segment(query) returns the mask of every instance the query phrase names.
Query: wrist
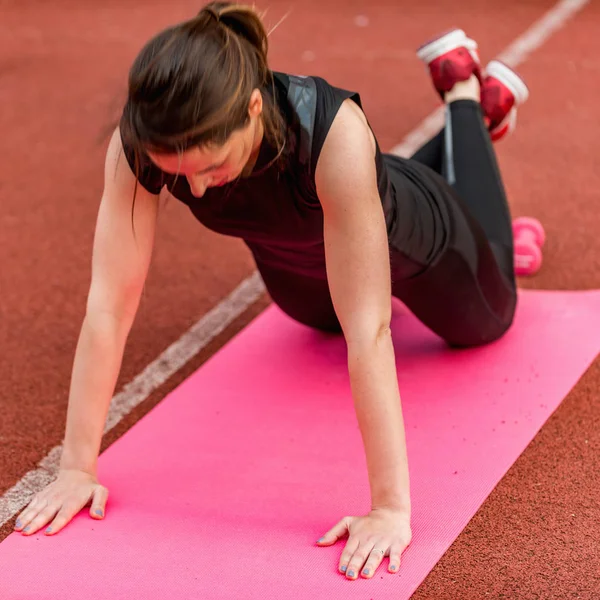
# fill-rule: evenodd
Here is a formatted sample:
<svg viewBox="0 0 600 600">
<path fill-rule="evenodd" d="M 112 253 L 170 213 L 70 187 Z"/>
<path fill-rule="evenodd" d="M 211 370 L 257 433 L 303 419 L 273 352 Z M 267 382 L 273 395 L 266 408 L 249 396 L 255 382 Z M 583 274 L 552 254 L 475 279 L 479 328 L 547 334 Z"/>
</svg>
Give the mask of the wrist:
<svg viewBox="0 0 600 600">
<path fill-rule="evenodd" d="M 409 514 L 411 513 L 411 506 L 410 493 L 407 491 L 392 492 L 388 491 L 386 493 L 378 494 L 372 494 L 371 505 L 371 510 L 388 509 Z"/>
<path fill-rule="evenodd" d="M 70 451 L 64 447 L 59 465 L 59 470 L 76 470 L 85 472 L 95 477 L 97 473 L 97 457 L 86 458 L 79 453 L 75 453 Z"/>
<path fill-rule="evenodd" d="M 411 509 L 404 506 L 379 506 L 371 508 L 369 514 L 375 517 L 380 516 L 385 517 L 392 517 L 401 520 L 410 524 L 412 520 Z"/>
</svg>

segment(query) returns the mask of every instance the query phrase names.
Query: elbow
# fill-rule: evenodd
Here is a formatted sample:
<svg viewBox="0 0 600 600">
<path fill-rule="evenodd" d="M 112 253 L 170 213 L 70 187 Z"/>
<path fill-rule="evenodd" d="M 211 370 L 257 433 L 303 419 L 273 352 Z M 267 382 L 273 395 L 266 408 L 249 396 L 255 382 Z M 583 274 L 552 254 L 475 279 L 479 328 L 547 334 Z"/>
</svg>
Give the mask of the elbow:
<svg viewBox="0 0 600 600">
<path fill-rule="evenodd" d="M 364 351 L 371 351 L 378 348 L 388 347 L 392 337 L 391 328 L 391 317 L 387 317 L 358 324 L 349 328 L 345 335 L 346 342 L 350 351 L 355 350 L 359 352 Z"/>
<path fill-rule="evenodd" d="M 110 293 L 106 291 L 92 289 L 88 298 L 85 317 L 87 323 L 94 328 L 102 331 L 111 330 L 120 334 L 125 331 L 128 332 L 132 325 L 135 318 L 141 295 L 141 291 L 135 286 L 132 290 L 123 289 L 121 294 L 116 294 L 113 289 Z"/>
<path fill-rule="evenodd" d="M 365 368 L 369 372 L 374 369 L 378 369 L 385 364 L 392 364 L 388 362 L 394 360 L 394 350 L 392 340 L 392 335 L 389 321 L 381 321 L 381 322 L 355 330 L 346 338 L 347 348 L 347 356 L 348 366 L 352 374 L 363 373 Z"/>
</svg>

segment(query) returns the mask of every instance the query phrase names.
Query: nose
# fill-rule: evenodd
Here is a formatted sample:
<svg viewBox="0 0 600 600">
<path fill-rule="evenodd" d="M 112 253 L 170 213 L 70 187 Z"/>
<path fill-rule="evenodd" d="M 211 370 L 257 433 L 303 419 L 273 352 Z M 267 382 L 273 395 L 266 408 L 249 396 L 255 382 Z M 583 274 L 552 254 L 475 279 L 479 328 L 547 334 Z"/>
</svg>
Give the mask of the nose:
<svg viewBox="0 0 600 600">
<path fill-rule="evenodd" d="M 201 197 L 205 194 L 207 187 L 207 180 L 206 180 L 200 176 L 188 176 L 187 178 L 190 189 L 192 193 L 195 197 Z"/>
</svg>

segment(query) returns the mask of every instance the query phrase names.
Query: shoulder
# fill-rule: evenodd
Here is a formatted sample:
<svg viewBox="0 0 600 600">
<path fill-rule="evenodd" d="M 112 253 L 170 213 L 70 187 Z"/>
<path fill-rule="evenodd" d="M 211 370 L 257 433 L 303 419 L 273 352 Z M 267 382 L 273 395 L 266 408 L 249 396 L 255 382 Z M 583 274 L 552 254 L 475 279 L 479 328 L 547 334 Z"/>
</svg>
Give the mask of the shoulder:
<svg viewBox="0 0 600 600">
<path fill-rule="evenodd" d="M 316 75 L 295 75 L 284 73 L 274 72 L 275 80 L 285 98 L 285 103 L 288 113 L 287 117 L 293 129 L 297 131 L 300 150 L 298 155 L 301 163 L 306 167 L 307 171 L 313 179 L 323 146 L 342 106 L 346 104 L 353 104 L 357 110 L 357 115 L 362 113 L 360 95 L 356 92 L 332 85 L 328 80 Z"/>
<path fill-rule="evenodd" d="M 284 90 L 287 102 L 300 119 L 304 126 L 307 126 L 310 118 L 310 125 L 316 128 L 320 127 L 328 129 L 332 121 L 343 102 L 350 98 L 359 106 L 361 106 L 360 95 L 356 92 L 334 86 L 324 78 L 314 75 L 297 75 L 281 73 L 274 73 L 275 78 Z"/>
<path fill-rule="evenodd" d="M 376 142 L 367 120 L 362 110 L 353 100 L 347 99 L 341 105 L 334 118 L 323 145 L 315 171 L 315 181 L 318 197 L 343 194 L 350 192 L 377 192 Z"/>
</svg>

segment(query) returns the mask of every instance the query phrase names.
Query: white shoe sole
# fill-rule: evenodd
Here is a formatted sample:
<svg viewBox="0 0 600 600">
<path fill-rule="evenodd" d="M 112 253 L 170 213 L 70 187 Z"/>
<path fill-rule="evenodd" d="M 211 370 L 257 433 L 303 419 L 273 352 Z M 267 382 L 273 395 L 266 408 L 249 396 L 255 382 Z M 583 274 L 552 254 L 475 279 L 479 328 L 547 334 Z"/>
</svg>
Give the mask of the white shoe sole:
<svg viewBox="0 0 600 600">
<path fill-rule="evenodd" d="M 438 57 L 458 47 L 466 47 L 477 61 L 479 61 L 476 51 L 478 47 L 475 41 L 468 38 L 463 30 L 459 29 L 455 29 L 420 47 L 417 51 L 418 58 L 427 64 L 429 64 Z"/>
<path fill-rule="evenodd" d="M 516 105 L 520 105 L 526 102 L 529 96 L 529 91 L 527 86 L 521 77 L 517 73 L 501 62 L 493 60 L 488 65 L 485 70 L 487 75 L 491 76 L 503 83 L 511 92 L 515 98 Z"/>
</svg>

